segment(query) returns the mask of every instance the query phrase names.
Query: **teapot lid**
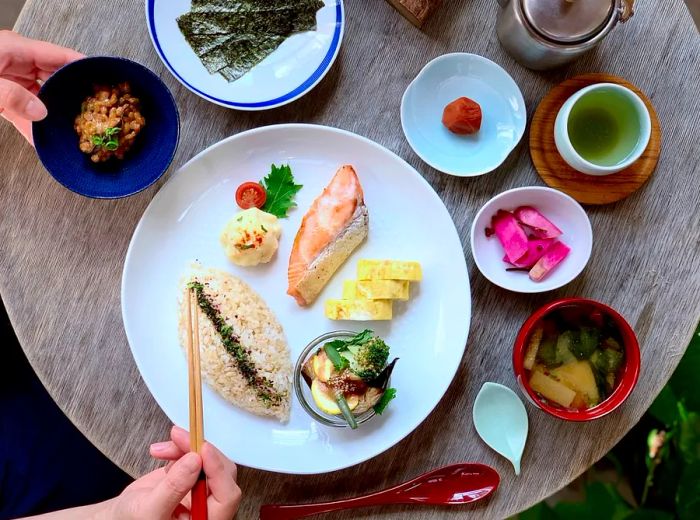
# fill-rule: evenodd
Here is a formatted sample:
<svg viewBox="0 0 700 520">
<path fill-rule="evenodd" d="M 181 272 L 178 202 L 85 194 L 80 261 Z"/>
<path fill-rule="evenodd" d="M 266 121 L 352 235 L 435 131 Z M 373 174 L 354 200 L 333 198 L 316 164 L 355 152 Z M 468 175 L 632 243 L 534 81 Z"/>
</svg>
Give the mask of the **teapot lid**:
<svg viewBox="0 0 700 520">
<path fill-rule="evenodd" d="M 616 0 L 521 0 L 523 11 L 528 23 L 545 38 L 558 42 L 569 43 L 585 40 L 595 35 L 607 24 L 616 9 Z"/>
</svg>

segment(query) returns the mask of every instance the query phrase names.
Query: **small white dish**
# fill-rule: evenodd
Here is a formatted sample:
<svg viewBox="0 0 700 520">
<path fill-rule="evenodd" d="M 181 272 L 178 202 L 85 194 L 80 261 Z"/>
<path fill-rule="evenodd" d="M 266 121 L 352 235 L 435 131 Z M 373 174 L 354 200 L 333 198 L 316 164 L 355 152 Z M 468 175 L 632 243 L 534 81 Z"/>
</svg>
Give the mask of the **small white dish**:
<svg viewBox="0 0 700 520">
<path fill-rule="evenodd" d="M 589 260 L 592 248 L 592 229 L 586 212 L 573 198 L 555 189 L 544 187 L 522 187 L 506 191 L 489 200 L 478 212 L 473 222 L 471 230 L 471 250 L 476 265 L 483 275 L 493 283 L 505 289 L 522 293 L 538 293 L 553 290 L 566 285 L 580 274 Z M 503 261 L 504 253 L 503 247 L 496 236 L 486 237 L 485 229 L 491 225 L 492 216 L 500 209 L 510 211 L 524 205 L 533 206 L 560 229 L 564 233 L 557 239 L 568 245 L 571 249 L 567 257 L 540 282 L 536 282 L 530 279 L 527 272 L 511 271 L 505 270 L 510 266 Z"/>
<path fill-rule="evenodd" d="M 478 434 L 485 443 L 495 451 L 512 463 L 516 475 L 519 476 L 521 471 L 521 461 L 527 439 L 529 426 L 527 413 L 524 404 L 517 394 L 507 387 L 497 383 L 485 382 L 475 400 L 473 408 L 473 423 Z"/>
<path fill-rule="evenodd" d="M 313 89 L 323 78 L 332 66 L 339 52 L 345 25 L 345 14 L 342 0 L 324 0 L 325 5 L 316 14 L 317 26 L 316 30 L 291 35 L 273 52 L 238 80 L 229 83 L 220 74 L 210 74 L 185 40 L 177 25 L 177 17 L 191 10 L 191 0 L 145 0 L 147 24 L 152 43 L 159 57 L 176 79 L 188 89 L 201 97 L 224 107 L 248 111 L 272 109 L 294 101 Z"/>
<path fill-rule="evenodd" d="M 464 53 L 453 53 L 440 56 L 428 63 L 406 89 L 401 102 L 401 124 L 407 140 L 412 148 L 421 159 L 439 171 L 460 177 L 477 176 L 490 172 L 502 164 L 523 136 L 526 125 L 526 108 L 522 93 L 513 79 L 504 69 L 492 61 L 479 55 Z M 442 124 L 442 117 L 445 106 L 456 99 L 463 96 L 474 100 L 482 107 L 482 128 L 474 135 L 458 135 L 451 132 Z"/>
<path fill-rule="evenodd" d="M 614 83 L 599 83 L 584 88 L 575 93 L 563 104 L 558 113 L 555 121 L 554 136 L 557 149 L 563 160 L 577 171 L 590 175 L 600 176 L 613 174 L 627 168 L 640 158 L 648 146 L 651 135 L 651 120 L 648 109 L 642 99 L 630 89 Z M 619 103 L 628 104 L 635 114 L 637 121 L 617 125 L 625 127 L 619 131 L 632 133 L 631 139 L 636 139 L 636 144 L 623 160 L 612 165 L 597 164 L 587 160 L 579 154 L 571 142 L 568 125 L 572 110 L 584 97 L 595 95 L 608 95 L 611 93 L 619 96 Z M 622 114 L 621 110 L 616 114 Z"/>
</svg>

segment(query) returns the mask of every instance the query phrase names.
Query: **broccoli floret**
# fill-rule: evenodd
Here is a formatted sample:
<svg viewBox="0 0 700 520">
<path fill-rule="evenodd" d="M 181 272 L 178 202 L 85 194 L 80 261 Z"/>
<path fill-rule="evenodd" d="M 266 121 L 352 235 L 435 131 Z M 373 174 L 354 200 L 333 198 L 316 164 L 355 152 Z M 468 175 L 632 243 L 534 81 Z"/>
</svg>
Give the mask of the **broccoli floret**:
<svg viewBox="0 0 700 520">
<path fill-rule="evenodd" d="M 389 354 L 389 346 L 381 339 L 377 337 L 373 337 L 359 345 L 348 345 L 345 350 L 341 351 L 340 355 L 348 361 L 350 371 L 365 381 L 370 381 L 376 378 L 381 372 L 385 368 Z"/>
</svg>

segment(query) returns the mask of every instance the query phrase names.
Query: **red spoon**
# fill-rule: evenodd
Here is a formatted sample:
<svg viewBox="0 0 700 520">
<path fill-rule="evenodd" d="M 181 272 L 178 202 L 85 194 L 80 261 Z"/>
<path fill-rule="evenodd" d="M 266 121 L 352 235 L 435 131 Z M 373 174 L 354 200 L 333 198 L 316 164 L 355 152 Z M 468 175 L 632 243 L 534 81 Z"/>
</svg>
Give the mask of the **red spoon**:
<svg viewBox="0 0 700 520">
<path fill-rule="evenodd" d="M 468 463 L 448 465 L 424 474 L 402 484 L 374 493 L 358 497 L 330 502 L 293 505 L 263 505 L 260 510 L 260 520 L 293 520 L 311 515 L 352 508 L 391 504 L 459 505 L 471 503 L 487 497 L 497 489 L 501 478 L 493 468 L 482 464 Z"/>
</svg>

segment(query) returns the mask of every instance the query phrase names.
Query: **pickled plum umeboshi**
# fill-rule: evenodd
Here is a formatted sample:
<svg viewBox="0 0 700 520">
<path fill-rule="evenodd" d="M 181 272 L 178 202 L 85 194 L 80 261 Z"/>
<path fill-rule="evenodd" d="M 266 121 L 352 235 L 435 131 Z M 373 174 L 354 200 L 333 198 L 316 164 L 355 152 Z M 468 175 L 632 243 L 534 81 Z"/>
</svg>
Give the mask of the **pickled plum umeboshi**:
<svg viewBox="0 0 700 520">
<path fill-rule="evenodd" d="M 444 110 L 442 119 L 442 123 L 452 132 L 456 134 L 463 135 L 474 134 L 480 130 L 482 119 L 482 113 L 480 105 L 472 99 L 465 97 L 460 97 L 447 105 Z"/>
</svg>

